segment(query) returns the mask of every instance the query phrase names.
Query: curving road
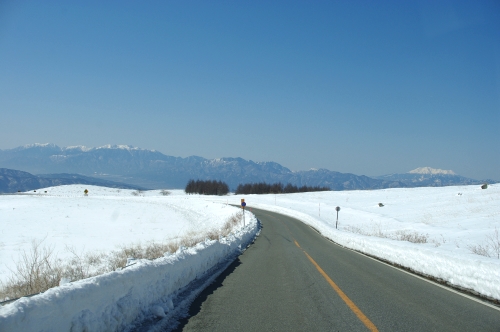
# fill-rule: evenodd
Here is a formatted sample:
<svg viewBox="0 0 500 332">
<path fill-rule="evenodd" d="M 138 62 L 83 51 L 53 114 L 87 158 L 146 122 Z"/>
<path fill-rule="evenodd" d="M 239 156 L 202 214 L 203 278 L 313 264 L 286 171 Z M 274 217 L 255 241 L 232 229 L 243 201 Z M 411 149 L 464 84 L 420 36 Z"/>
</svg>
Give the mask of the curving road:
<svg viewBox="0 0 500 332">
<path fill-rule="evenodd" d="M 252 246 L 247 249 L 222 275 L 197 298 L 190 308 L 190 317 L 181 321 L 176 331 L 425 331 L 500 331 L 500 311 L 354 252 L 340 247 L 327 240 L 312 229 L 295 219 L 267 211 L 252 209 L 263 225 L 261 234 Z"/>
</svg>

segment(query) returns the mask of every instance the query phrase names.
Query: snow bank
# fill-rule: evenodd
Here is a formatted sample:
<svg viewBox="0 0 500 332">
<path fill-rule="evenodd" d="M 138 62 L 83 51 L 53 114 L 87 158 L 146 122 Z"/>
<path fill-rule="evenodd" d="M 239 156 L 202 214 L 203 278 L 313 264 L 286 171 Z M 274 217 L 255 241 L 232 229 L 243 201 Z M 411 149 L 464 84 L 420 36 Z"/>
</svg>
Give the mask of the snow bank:
<svg viewBox="0 0 500 332">
<path fill-rule="evenodd" d="M 189 249 L 182 248 L 174 254 L 152 261 L 140 261 L 136 264 L 123 270 L 75 282 L 51 289 L 40 295 L 29 298 L 24 298 L 0 308 L 0 331 L 114 331 L 128 329 L 131 324 L 152 315 L 162 317 L 174 309 L 173 304 L 177 293 L 197 279 L 212 272 L 216 268 L 241 253 L 241 248 L 246 248 L 254 239 L 259 229 L 257 221 L 253 215 L 246 213 L 247 225 L 220 241 L 207 240 Z"/>
</svg>

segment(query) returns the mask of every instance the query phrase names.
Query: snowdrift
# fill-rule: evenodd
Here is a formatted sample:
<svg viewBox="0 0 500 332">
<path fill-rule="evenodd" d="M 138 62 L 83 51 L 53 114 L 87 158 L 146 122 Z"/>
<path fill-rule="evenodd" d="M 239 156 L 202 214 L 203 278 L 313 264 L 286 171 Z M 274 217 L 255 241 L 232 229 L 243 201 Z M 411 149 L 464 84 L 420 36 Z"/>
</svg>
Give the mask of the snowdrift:
<svg viewBox="0 0 500 332">
<path fill-rule="evenodd" d="M 165 317 L 170 311 L 175 310 L 176 295 L 182 290 L 188 288 L 196 280 L 223 268 L 254 240 L 259 230 L 258 222 L 253 215 L 247 214 L 247 225 L 219 241 L 207 240 L 191 248 L 181 248 L 175 253 L 153 261 L 141 261 L 125 269 L 75 282 L 51 289 L 42 294 L 29 298 L 24 298 L 0 308 L 0 331 L 115 331 L 129 329 L 135 323 L 152 316 Z"/>
</svg>

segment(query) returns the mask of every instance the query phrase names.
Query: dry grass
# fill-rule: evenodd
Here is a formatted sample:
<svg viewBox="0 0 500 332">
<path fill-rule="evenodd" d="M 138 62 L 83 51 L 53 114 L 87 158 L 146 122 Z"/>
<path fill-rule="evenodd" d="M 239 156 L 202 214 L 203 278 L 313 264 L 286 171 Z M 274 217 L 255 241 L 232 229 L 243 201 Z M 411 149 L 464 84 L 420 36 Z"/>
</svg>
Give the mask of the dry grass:
<svg viewBox="0 0 500 332">
<path fill-rule="evenodd" d="M 142 259 L 153 260 L 178 251 L 182 247 L 191 247 L 206 240 L 218 240 L 229 235 L 235 227 L 242 223 L 242 214 L 238 213 L 230 217 L 220 229 L 214 229 L 203 234 L 189 233 L 177 240 L 164 243 L 150 242 L 144 245 L 139 244 L 124 246 L 109 253 L 80 253 L 71 247 L 66 247 L 67 252 L 71 253 L 71 258 L 64 262 L 56 257 L 53 247 L 43 245 L 43 241 L 33 241 L 29 251 L 22 251 L 21 256 L 8 280 L 0 283 L 0 301 L 6 300 L 43 292 L 53 287 L 59 286 L 61 281 L 66 282 L 79 280 L 125 268 L 131 259 Z"/>
<path fill-rule="evenodd" d="M 415 231 L 403 230 L 399 230 L 394 233 L 392 238 L 393 238 L 400 241 L 405 241 L 413 243 L 426 243 L 428 242 L 429 234 L 422 234 Z"/>
<path fill-rule="evenodd" d="M 387 238 L 400 241 L 405 241 L 413 243 L 429 243 L 429 234 L 424 234 L 409 230 L 399 230 L 392 233 L 388 233 L 383 230 L 380 224 L 376 224 L 372 226 L 371 230 L 366 230 L 359 227 L 351 226 L 344 227 L 345 230 L 350 232 L 364 235 L 369 236 L 374 236 L 382 238 Z"/>
<path fill-rule="evenodd" d="M 19 297 L 28 294 L 38 293 L 50 288 L 57 286 L 62 275 L 62 269 L 60 263 L 54 255 L 53 247 L 43 246 L 42 244 L 43 240 L 39 241 L 33 240 L 29 251 L 22 250 L 20 259 L 7 282 L 8 290 L 4 290 L 4 286 L 0 292 L 0 298 L 11 297 Z"/>
<path fill-rule="evenodd" d="M 479 255 L 500 259 L 500 234 L 499 229 L 495 227 L 494 231 L 490 234 L 485 237 L 485 243 L 476 245 L 468 245 L 467 248 L 473 253 Z"/>
<path fill-rule="evenodd" d="M 491 251 L 493 258 L 495 255 L 497 259 L 500 259 L 500 235 L 499 231 L 495 226 L 495 229 L 491 235 L 486 236 L 487 241 Z"/>
<path fill-rule="evenodd" d="M 472 253 L 483 256 L 490 257 L 490 251 L 488 246 L 487 245 L 483 245 L 479 244 L 477 245 L 467 245 L 467 249 L 471 251 Z"/>
</svg>

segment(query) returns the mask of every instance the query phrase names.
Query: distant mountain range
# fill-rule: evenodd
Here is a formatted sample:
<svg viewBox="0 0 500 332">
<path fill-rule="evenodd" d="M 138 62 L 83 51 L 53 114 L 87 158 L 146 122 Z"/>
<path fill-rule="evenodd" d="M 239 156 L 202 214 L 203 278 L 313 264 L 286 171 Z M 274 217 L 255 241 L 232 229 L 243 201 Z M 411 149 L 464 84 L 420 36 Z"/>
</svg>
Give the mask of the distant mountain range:
<svg viewBox="0 0 500 332">
<path fill-rule="evenodd" d="M 34 144 L 7 150 L 0 150 L 0 167 L 24 171 L 36 174 L 79 174 L 98 180 L 110 181 L 153 189 L 166 188 L 184 188 L 189 179 L 212 180 L 221 180 L 227 183 L 231 189 L 235 189 L 239 183 L 274 182 L 290 183 L 299 186 L 327 186 L 334 190 L 374 189 L 436 185 L 478 184 L 482 182 L 450 174 L 439 172 L 435 174 L 410 173 L 381 176 L 376 178 L 336 172 L 323 169 L 304 171 L 293 171 L 275 162 L 255 162 L 237 158 L 207 159 L 195 156 L 184 158 L 168 156 L 157 151 L 144 149 L 123 145 L 111 145 L 95 148 L 89 148 L 81 146 L 69 147 L 59 147 L 53 144 Z M 48 179 L 48 175 L 39 176 Z"/>
</svg>

